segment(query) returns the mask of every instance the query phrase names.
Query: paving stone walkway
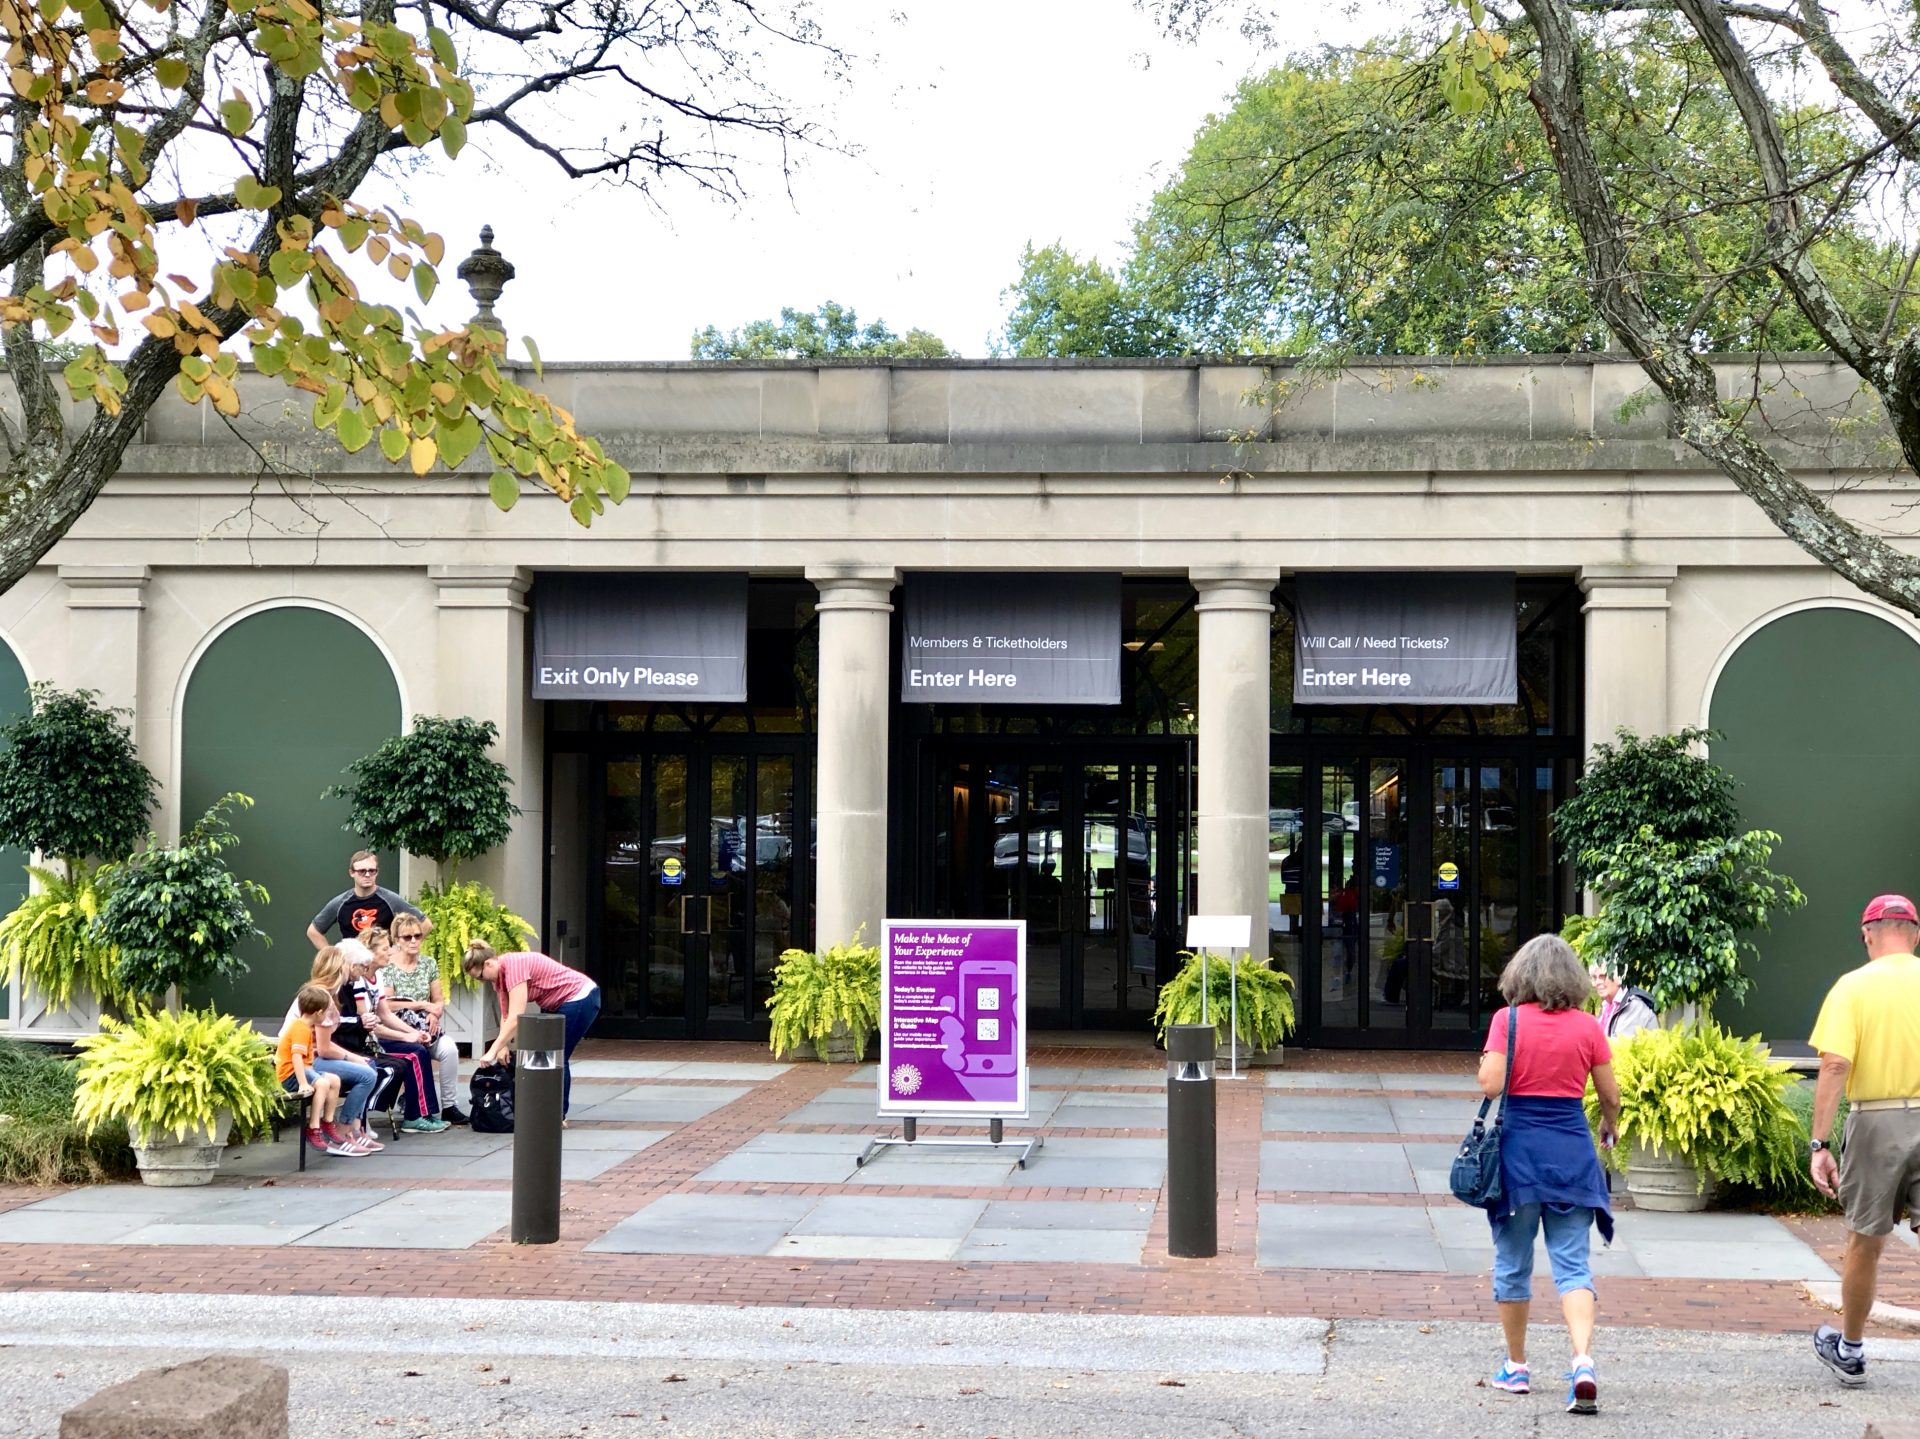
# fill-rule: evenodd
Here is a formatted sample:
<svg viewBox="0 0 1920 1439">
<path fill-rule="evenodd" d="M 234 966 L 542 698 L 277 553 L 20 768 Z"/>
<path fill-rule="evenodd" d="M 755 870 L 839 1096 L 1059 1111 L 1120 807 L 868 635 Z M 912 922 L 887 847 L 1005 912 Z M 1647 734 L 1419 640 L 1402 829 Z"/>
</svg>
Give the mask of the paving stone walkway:
<svg viewBox="0 0 1920 1439">
<path fill-rule="evenodd" d="M 0 1289 L 85 1288 L 219 1292 L 493 1295 L 879 1307 L 1487 1319 L 1485 1219 L 1446 1198 L 1446 1164 L 1476 1101 L 1466 1056 L 1291 1054 L 1289 1067 L 1220 1082 L 1220 1256 L 1185 1262 L 1166 1257 L 1164 1060 L 1142 1044 L 1035 1049 L 1030 1123 L 1008 1126 L 1008 1138 L 1045 1137 L 1023 1169 L 1016 1149 L 889 1147 L 858 1164 L 869 1138 L 898 1131 L 874 1116 L 873 1069 L 774 1064 L 748 1045 L 594 1044 L 576 1066 L 574 1124 L 565 1137 L 562 1242 L 534 1249 L 506 1243 L 512 1138 L 461 1131 L 406 1138 L 362 1160 L 318 1157 L 299 1175 L 292 1140 L 231 1150 L 213 1187 L 175 1192 L 125 1185 L 57 1192 L 0 1189 Z M 1841 1237 L 1837 1220 L 1721 1213 L 1673 1216 L 1626 1212 L 1614 1248 L 1595 1252 L 1604 1312 L 1615 1322 L 1770 1331 L 1811 1327 L 1820 1318 L 1799 1285 L 1833 1278 Z M 1920 1256 L 1890 1251 L 1887 1298 L 1920 1302 Z M 272 1256 L 279 1246 L 351 1250 L 331 1272 Z M 981 1126 L 921 1124 L 921 1138 L 980 1137 Z"/>
</svg>

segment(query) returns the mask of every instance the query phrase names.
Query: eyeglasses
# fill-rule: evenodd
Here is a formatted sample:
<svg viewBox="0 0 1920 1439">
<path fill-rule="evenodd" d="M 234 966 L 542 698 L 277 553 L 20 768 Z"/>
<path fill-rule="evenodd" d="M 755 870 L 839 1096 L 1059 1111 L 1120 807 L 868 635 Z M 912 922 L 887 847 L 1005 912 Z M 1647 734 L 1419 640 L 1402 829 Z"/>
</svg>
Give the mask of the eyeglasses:
<svg viewBox="0 0 1920 1439">
<path fill-rule="evenodd" d="M 395 935 L 394 940 L 398 943 L 408 943 L 417 944 L 422 942 L 423 936 L 420 934 L 416 934 Z"/>
<path fill-rule="evenodd" d="M 378 874 L 378 866 L 373 867 L 353 867 L 350 872 L 355 874 L 372 876 Z"/>
</svg>

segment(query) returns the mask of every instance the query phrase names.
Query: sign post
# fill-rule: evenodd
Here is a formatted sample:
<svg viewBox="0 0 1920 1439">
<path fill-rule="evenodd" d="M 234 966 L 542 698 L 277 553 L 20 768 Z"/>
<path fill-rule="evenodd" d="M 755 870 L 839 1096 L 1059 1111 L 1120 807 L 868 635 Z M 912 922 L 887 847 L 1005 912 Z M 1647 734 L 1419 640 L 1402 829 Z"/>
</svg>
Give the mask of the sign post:
<svg viewBox="0 0 1920 1439">
<path fill-rule="evenodd" d="M 1005 1119 L 1025 1120 L 1029 1113 L 1025 1010 L 1026 921 L 937 920 L 925 921 L 886 920 L 883 925 L 878 1113 L 903 1119 L 902 1137 L 872 1140 L 857 1162 L 863 1164 L 881 1146 L 914 1144 L 967 1147 L 1020 1147 L 1019 1167 L 1043 1144 L 1041 1139 L 1003 1140 Z M 919 1140 L 916 1125 L 920 1118 L 988 1120 L 990 1137 Z"/>
<path fill-rule="evenodd" d="M 1233 956 L 1236 950 L 1250 950 L 1252 917 L 1247 915 L 1190 915 L 1187 921 L 1186 944 L 1202 961 L 1202 1023 L 1209 1023 L 1208 1006 L 1210 991 L 1207 954 L 1214 948 L 1225 949 L 1229 968 L 1229 998 L 1230 1008 L 1229 1031 L 1230 1059 L 1229 1078 L 1237 1079 L 1245 1077 L 1238 1069 L 1237 1004 L 1237 965 Z"/>
</svg>

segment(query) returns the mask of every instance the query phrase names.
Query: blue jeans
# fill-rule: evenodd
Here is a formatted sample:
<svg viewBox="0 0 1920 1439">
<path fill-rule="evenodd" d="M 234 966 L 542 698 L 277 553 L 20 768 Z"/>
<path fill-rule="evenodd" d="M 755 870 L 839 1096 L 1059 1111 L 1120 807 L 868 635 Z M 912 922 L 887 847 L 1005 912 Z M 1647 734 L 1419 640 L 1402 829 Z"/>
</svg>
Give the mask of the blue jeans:
<svg viewBox="0 0 1920 1439">
<path fill-rule="evenodd" d="M 342 1086 L 342 1102 L 338 1117 L 342 1123 L 353 1124 L 361 1120 L 376 1077 L 376 1072 L 370 1064 L 332 1059 L 317 1059 L 312 1062 L 315 1071 L 339 1076 Z"/>
<path fill-rule="evenodd" d="M 1519 1206 L 1503 1223 L 1494 1224 L 1494 1298 L 1500 1303 L 1530 1300 L 1535 1233 L 1543 1228 L 1557 1292 L 1564 1294 L 1580 1289 L 1594 1290 L 1590 1264 L 1590 1236 L 1594 1210 L 1583 1205 L 1549 1206 L 1531 1204 Z"/>
<path fill-rule="evenodd" d="M 563 1116 L 569 1111 L 571 1085 L 570 1056 L 593 1023 L 601 1008 L 601 992 L 597 986 L 581 998 L 562 1004 L 554 1012 L 564 1017 L 565 1027 L 563 1066 Z"/>
</svg>

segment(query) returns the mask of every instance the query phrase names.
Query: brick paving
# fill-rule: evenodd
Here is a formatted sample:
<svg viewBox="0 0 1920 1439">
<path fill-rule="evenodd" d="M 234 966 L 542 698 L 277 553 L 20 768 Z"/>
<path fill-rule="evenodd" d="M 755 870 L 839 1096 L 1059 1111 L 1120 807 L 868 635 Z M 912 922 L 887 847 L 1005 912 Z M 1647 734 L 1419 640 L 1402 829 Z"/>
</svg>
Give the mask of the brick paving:
<svg viewBox="0 0 1920 1439">
<path fill-rule="evenodd" d="M 663 1194 L 824 1196 L 849 1192 L 843 1184 L 702 1181 L 697 1176 L 760 1133 L 885 1134 L 893 1125 L 783 1125 L 784 1117 L 848 1082 L 845 1068 L 801 1063 L 775 1078 L 743 1086 L 740 1097 L 697 1120 L 670 1126 L 672 1133 L 593 1179 L 566 1182 L 559 1244 L 517 1248 L 501 1233 L 471 1248 L 433 1251 L 338 1249 L 328 1267 L 271 1247 L 0 1243 L 0 1291 L 47 1290 L 541 1298 L 891 1309 L 1307 1316 L 1492 1322 L 1485 1276 L 1431 1272 L 1262 1269 L 1255 1262 L 1260 1204 L 1422 1205 L 1432 1196 L 1263 1190 L 1259 1185 L 1261 1139 L 1403 1143 L 1456 1136 L 1261 1133 L 1262 1105 L 1271 1092 L 1260 1075 L 1218 1085 L 1220 1253 L 1210 1260 L 1167 1259 L 1163 1190 L 1045 1186 L 941 1184 L 859 1185 L 862 1196 L 1021 1200 L 1122 1201 L 1155 1206 L 1142 1259 L 1138 1264 L 798 1258 L 793 1256 L 588 1253 L 585 1246 Z M 1606 1323 L 1760 1333 L 1807 1330 L 1824 1317 L 1792 1281 L 1620 1278 L 1601 1281 Z M 1422 1087 L 1422 1076 L 1465 1074 L 1470 1060 L 1460 1054 L 1289 1052 L 1289 1070 L 1389 1075 L 1386 1092 L 1469 1100 L 1460 1090 Z M 1164 1062 L 1144 1044 L 1084 1045 L 1036 1045 L 1029 1058 L 1035 1066 L 1138 1070 L 1140 1084 L 1079 1086 L 1085 1093 L 1163 1089 Z M 767 1051 L 755 1045 L 588 1041 L 580 1058 L 763 1064 Z M 1920 1306 L 1920 1254 L 1891 1244 L 1883 1298 Z M 365 1186 L 367 1179 L 338 1164 L 266 1180 L 221 1179 L 220 1185 Z M 1836 1268 L 1844 1236 L 1838 1218 L 1787 1219 L 1787 1227 Z M 381 1189 L 506 1189 L 504 1181 L 380 1177 Z M 1154 1138 L 1160 1130 L 1075 1128 L 1048 1123 L 1034 1128 L 1045 1136 Z M 0 1213 L 46 1198 L 49 1191 L 0 1186 Z M 576 1095 L 634 1086 L 634 1079 L 575 1079 Z M 1384 1093 L 1329 1085 L 1296 1092 L 1315 1099 Z M 978 1127 L 921 1124 L 920 1135 L 978 1134 Z"/>
</svg>

